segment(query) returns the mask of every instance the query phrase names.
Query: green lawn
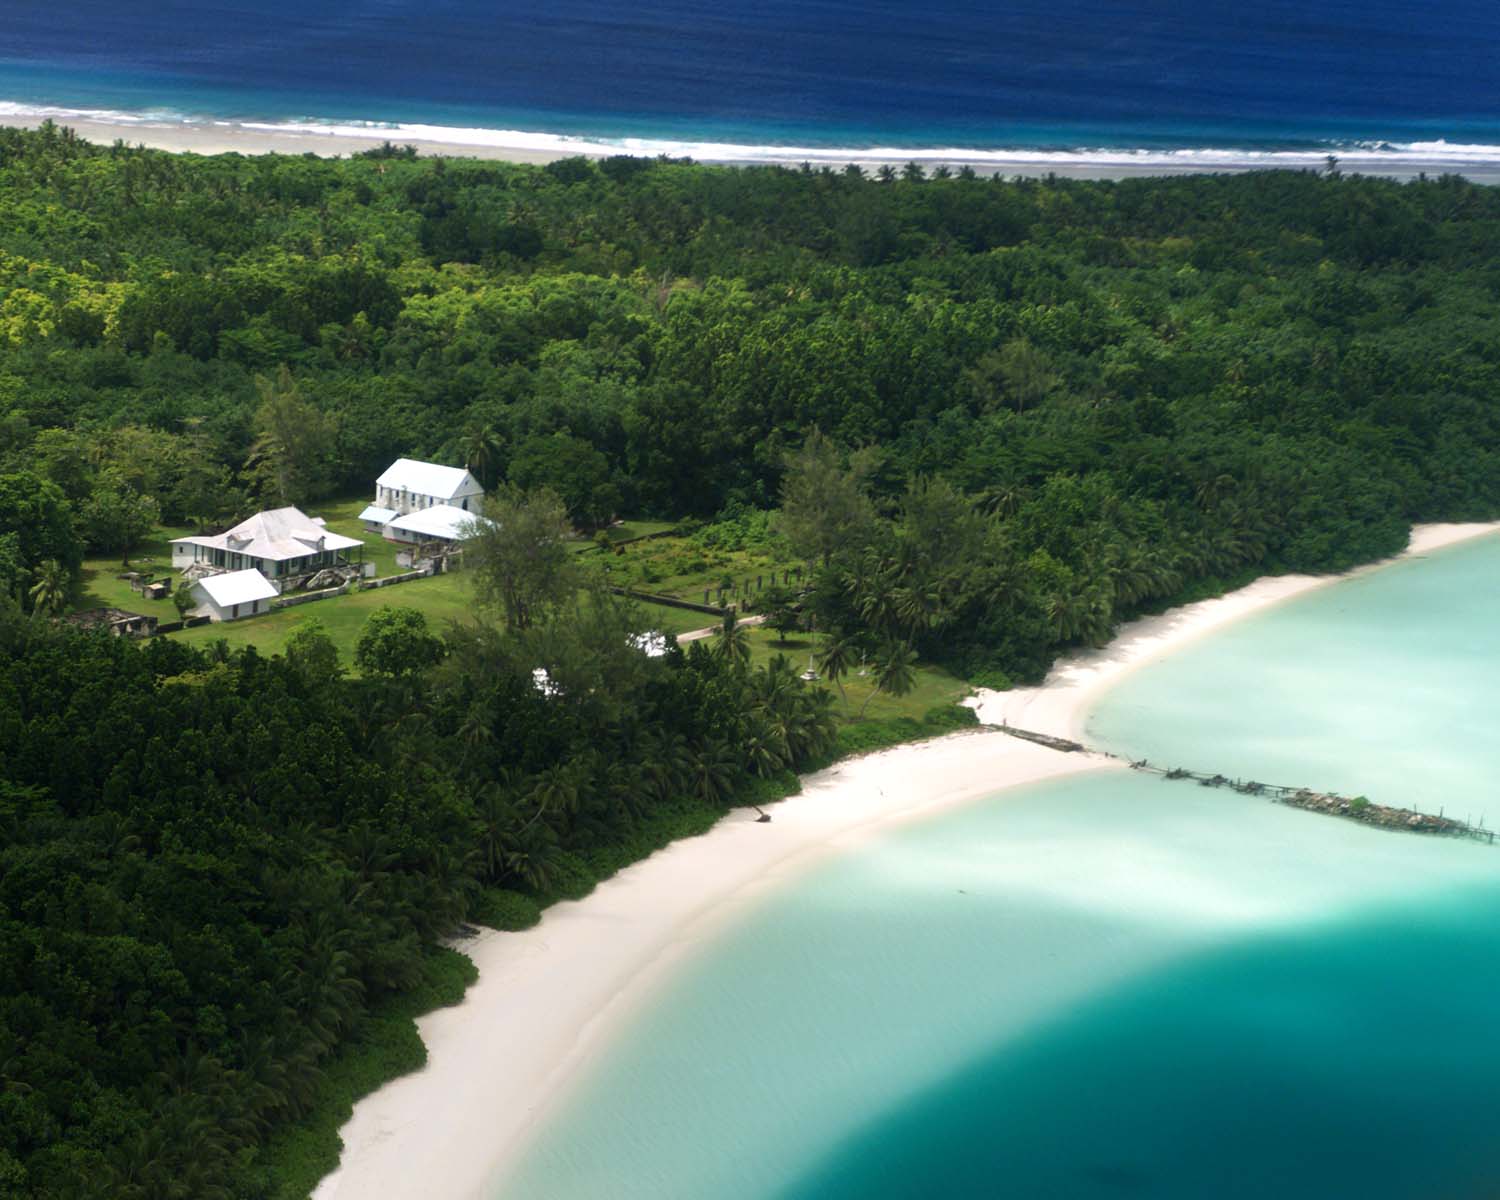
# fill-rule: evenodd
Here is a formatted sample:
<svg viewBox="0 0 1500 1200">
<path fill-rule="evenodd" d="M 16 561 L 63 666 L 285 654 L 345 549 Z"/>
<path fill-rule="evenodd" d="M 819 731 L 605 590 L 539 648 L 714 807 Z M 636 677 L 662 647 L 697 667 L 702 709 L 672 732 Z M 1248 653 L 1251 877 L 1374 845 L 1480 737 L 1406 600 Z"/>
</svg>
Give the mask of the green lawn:
<svg viewBox="0 0 1500 1200">
<path fill-rule="evenodd" d="M 378 534 L 367 532 L 358 518 L 358 514 L 371 503 L 370 496 L 360 496 L 310 505 L 308 515 L 323 518 L 327 528 L 332 532 L 362 540 L 365 544 L 364 559 L 376 563 L 376 577 L 384 577 L 404 571 L 396 563 L 397 544 L 386 540 Z"/>
<path fill-rule="evenodd" d="M 864 713 L 864 720 L 882 720 L 904 717 L 919 721 L 933 708 L 952 705 L 973 691 L 972 686 L 936 666 L 921 664 L 915 670 L 915 688 L 903 698 L 876 692 Z M 784 644 L 777 633 L 761 626 L 749 629 L 752 664 L 763 664 L 777 654 L 785 654 L 802 672 L 809 668 L 809 658 L 826 637 L 822 634 L 796 633 Z M 842 680 L 843 694 L 834 684 L 822 683 L 837 696 L 836 712 L 848 722 L 858 719 L 862 705 L 875 689 L 871 677 L 857 675 L 857 669 Z"/>
<path fill-rule="evenodd" d="M 619 547 L 615 553 L 602 560 L 611 580 L 618 585 L 702 604 L 705 591 L 710 593 L 709 603 L 718 604 L 719 587 L 727 582 L 734 586 L 724 599 L 744 605 L 748 597 L 751 608 L 758 580 L 761 587 L 771 587 L 773 571 L 779 580 L 783 572 L 801 566 L 798 562 L 768 549 L 732 551 L 702 546 L 685 537 L 666 537 Z M 748 581 L 751 590 L 748 596 L 744 589 Z"/>
<path fill-rule="evenodd" d="M 664 533 L 676 527 L 674 522 L 637 519 L 629 519 L 601 531 L 611 543 L 627 542 L 653 534 Z M 569 544 L 571 550 L 577 553 L 597 550 L 597 535 L 576 537 Z"/>
<path fill-rule="evenodd" d="M 676 635 L 718 624 L 717 618 L 708 614 L 637 601 L 646 624 L 651 628 Z"/>
<path fill-rule="evenodd" d="M 203 625 L 168 635 L 201 645 L 223 638 L 233 649 L 251 645 L 264 654 L 280 653 L 291 634 L 305 622 L 318 620 L 338 647 L 346 667 L 352 667 L 354 647 L 371 612 L 388 605 L 408 607 L 424 613 L 431 628 L 440 632 L 449 621 L 470 618 L 475 607 L 472 580 L 463 570 L 380 589 L 365 590 L 238 621 Z M 755 554 L 703 551 L 684 539 L 666 538 L 625 547 L 622 553 L 594 560 L 611 567 L 610 579 L 629 584 L 645 562 L 664 568 L 706 560 L 696 572 L 677 575 L 670 584 L 634 582 L 638 586 L 699 601 L 709 575 L 730 565 L 749 575 L 758 564 L 765 571 L 769 560 Z M 171 600 L 147 601 L 117 577 L 126 569 L 118 559 L 93 559 L 84 564 L 83 583 L 76 610 L 110 606 L 157 616 L 163 624 L 179 619 Z M 363 530 L 357 516 L 369 500 L 362 495 L 308 506 L 309 515 L 323 517 L 329 530 L 364 541 L 364 559 L 375 562 L 379 578 L 400 572 L 395 561 L 396 545 Z M 949 703 L 966 692 L 964 684 L 932 668 L 921 668 L 917 690 L 903 699 L 878 696 L 870 703 L 867 717 L 910 716 L 918 718 L 934 705 Z M 716 624 L 708 614 L 638 601 L 645 626 L 676 635 Z M 170 539 L 197 531 L 193 529 L 160 529 L 131 555 L 131 569 L 160 576 L 170 574 Z M 809 652 L 822 635 L 799 635 L 783 647 L 770 630 L 751 630 L 752 650 L 758 663 L 782 652 L 805 669 Z M 671 528 L 668 522 L 631 521 L 608 532 L 619 537 L 634 537 Z M 845 679 L 852 717 L 870 689 L 862 678 Z M 586 550 L 592 543 L 580 540 L 576 548 Z"/>
<path fill-rule="evenodd" d="M 233 649 L 253 644 L 263 654 L 279 653 L 290 636 L 304 621 L 318 620 L 338 647 L 346 667 L 352 665 L 353 651 L 367 617 L 376 609 L 389 605 L 413 608 L 425 615 L 431 628 L 440 633 L 449 620 L 459 620 L 471 615 L 474 605 L 471 581 L 460 571 L 378 589 L 371 589 L 271 612 L 267 615 L 194 627 L 169 636 L 201 644 L 223 638 Z"/>
<path fill-rule="evenodd" d="M 128 570 L 151 574 L 155 577 L 171 576 L 175 588 L 177 578 L 171 569 L 171 539 L 195 533 L 192 528 L 164 528 L 158 530 L 132 553 L 128 569 L 118 556 L 91 559 L 84 561 L 79 595 L 73 607 L 74 611 L 110 607 L 156 616 L 161 623 L 178 621 L 178 613 L 170 598 L 157 601 L 146 600 L 125 581 L 118 577 Z"/>
</svg>

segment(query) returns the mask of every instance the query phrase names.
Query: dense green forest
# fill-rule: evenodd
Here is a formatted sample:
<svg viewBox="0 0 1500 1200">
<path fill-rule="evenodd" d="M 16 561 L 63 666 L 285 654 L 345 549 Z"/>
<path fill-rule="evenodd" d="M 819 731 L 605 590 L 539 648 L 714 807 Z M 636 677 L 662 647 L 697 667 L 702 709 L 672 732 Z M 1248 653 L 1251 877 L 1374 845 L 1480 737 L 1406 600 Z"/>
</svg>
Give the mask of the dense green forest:
<svg viewBox="0 0 1500 1200">
<path fill-rule="evenodd" d="M 264 1150 L 318 1105 L 325 1070 L 389 999 L 421 984 L 438 938 L 466 918 L 514 923 L 737 804 L 773 793 L 840 748 L 830 692 L 807 686 L 784 661 L 751 667 L 736 634 L 652 660 L 630 646 L 637 617 L 586 579 L 544 579 L 518 600 L 501 543 L 475 623 L 439 631 L 396 609 L 369 622 L 352 676 L 312 626 L 275 657 L 71 633 L 33 615 L 63 606 L 85 553 L 122 554 L 159 522 L 221 526 L 264 505 L 361 492 L 401 453 L 468 464 L 522 516 L 553 494 L 584 530 L 617 513 L 699 521 L 719 545 L 781 540 L 809 565 L 806 593 L 774 600 L 827 635 L 820 668 L 834 682 L 867 657 L 894 692 L 918 655 L 991 685 L 1038 678 L 1062 647 L 1105 639 L 1120 619 L 1263 571 L 1339 569 L 1401 548 L 1411 521 L 1489 518 L 1500 514 L 1500 193 L 1453 177 L 1400 184 L 1328 172 L 1096 182 L 702 166 L 625 158 L 531 166 L 415 158 L 396 149 L 346 160 L 182 156 L 88 145 L 54 128 L 0 135 L 0 1194 L 26 1197 L 272 1197 L 292 1186 Z"/>
<path fill-rule="evenodd" d="M 516 928 L 535 921 L 539 904 L 587 893 L 596 881 L 679 836 L 704 831 L 732 804 L 785 794 L 789 771 L 826 759 L 835 739 L 830 693 L 804 685 L 784 658 L 758 668 L 701 644 L 652 659 L 629 646 L 630 613 L 601 596 L 553 627 L 532 625 L 551 661 L 549 687 L 535 687 L 527 643 L 481 625 L 436 637 L 411 610 L 380 609 L 359 641 L 360 678 L 344 678 L 327 636 L 303 629 L 283 656 L 198 651 L 164 637 L 138 644 L 24 618 L 13 607 L 0 628 L 0 1196 L 143 1200 L 296 1195 L 300 1162 L 264 1161 L 254 1151 L 321 1101 L 324 1069 L 341 1041 L 360 1036 L 382 998 L 420 984 L 429 950 L 468 916 Z"/>
<path fill-rule="evenodd" d="M 917 634 L 923 652 L 972 676 L 1033 678 L 1060 644 L 1103 636 L 1120 615 L 1247 570 L 1340 568 L 1399 547 L 1409 521 L 1492 515 L 1500 505 L 1496 391 L 1500 194 L 1451 177 L 1408 184 L 1308 172 L 1087 183 L 709 167 L 625 158 L 534 167 L 376 155 L 339 162 L 300 157 L 202 159 L 84 144 L 57 130 L 0 133 L 0 491 L 23 494 L 0 515 L 0 574 L 24 597 L 42 560 L 77 563 L 80 539 L 99 551 L 124 546 L 155 518 L 221 524 L 268 497 L 295 501 L 361 490 L 401 452 L 471 463 L 490 482 L 554 486 L 585 526 L 615 511 L 672 517 L 776 506 L 787 454 L 815 426 L 843 449 L 873 448 L 866 482 L 882 523 L 915 477 L 943 478 L 992 520 L 962 579 L 909 560 L 883 525 L 881 559 L 917 589 L 939 596 Z"/>
</svg>

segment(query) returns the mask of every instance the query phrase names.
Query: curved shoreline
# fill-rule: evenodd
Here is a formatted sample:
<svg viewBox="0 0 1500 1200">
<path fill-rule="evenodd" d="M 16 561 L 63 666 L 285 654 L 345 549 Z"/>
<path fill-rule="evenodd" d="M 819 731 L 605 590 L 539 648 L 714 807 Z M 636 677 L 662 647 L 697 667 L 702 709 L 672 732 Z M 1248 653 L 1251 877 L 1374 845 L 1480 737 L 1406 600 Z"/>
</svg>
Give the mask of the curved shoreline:
<svg viewBox="0 0 1500 1200">
<path fill-rule="evenodd" d="M 473 958 L 481 974 L 461 1004 L 418 1019 L 430 1059 L 423 1070 L 394 1081 L 360 1102 L 341 1132 L 345 1147 L 340 1165 L 313 1193 L 320 1200 L 348 1200 L 353 1197 L 485 1197 L 534 1132 L 570 1092 L 598 1051 L 695 951 L 769 892 L 828 856 L 849 850 L 888 827 L 962 805 L 1010 788 L 1081 771 L 1125 768 L 1106 760 L 1061 754 L 1009 738 L 967 732 L 853 759 L 806 778 L 804 792 L 777 805 L 773 824 L 734 811 L 705 835 L 673 844 L 603 883 L 586 899 L 549 907 L 539 925 L 523 934 L 487 932 L 460 947 Z M 1134 671 L 1218 627 L 1345 576 L 1266 578 L 1236 592 L 1132 623 L 1107 647 L 1059 662 L 1040 688 L 981 694 L 975 703 L 983 722 L 1009 721 L 1069 737 L 1079 731 L 1097 694 Z M 1497 524 L 1419 526 L 1404 558 L 1500 529 Z"/>
</svg>

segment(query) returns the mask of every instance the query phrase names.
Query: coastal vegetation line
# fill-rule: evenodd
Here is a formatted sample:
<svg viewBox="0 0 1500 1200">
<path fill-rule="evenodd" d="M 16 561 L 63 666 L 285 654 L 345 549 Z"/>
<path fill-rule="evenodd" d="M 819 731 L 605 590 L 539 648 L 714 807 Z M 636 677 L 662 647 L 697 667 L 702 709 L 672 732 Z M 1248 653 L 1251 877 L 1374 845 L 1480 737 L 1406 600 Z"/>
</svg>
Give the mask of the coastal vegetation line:
<svg viewBox="0 0 1500 1200">
<path fill-rule="evenodd" d="M 464 919 L 511 926 L 738 805 L 777 796 L 833 754 L 952 726 L 951 708 L 882 730 L 849 718 L 911 684 L 924 663 L 993 687 L 1038 679 L 1061 650 L 1105 641 L 1119 622 L 1269 572 L 1335 570 L 1398 550 L 1412 521 L 1493 517 L 1500 508 L 1496 309 L 1500 196 L 1454 177 L 1402 185 L 1323 172 L 1107 183 L 982 180 L 963 173 L 730 170 L 625 158 L 537 167 L 411 158 L 396 148 L 347 161 L 183 157 L 85 145 L 52 128 L 0 134 L 0 586 L 5 598 L 0 718 L 0 1182 L 22 1197 L 295 1196 L 331 1163 L 333 1131 L 311 1149 L 299 1138 L 326 1113 L 329 1072 L 406 996 L 456 994 L 462 970 L 436 946 Z M 559 568 L 540 589 L 536 619 L 449 595 L 455 626 L 412 616 L 399 588 L 332 639 L 309 620 L 263 648 L 192 630 L 138 646 L 39 620 L 77 602 L 85 558 L 101 570 L 168 527 L 221 528 L 265 503 L 316 504 L 361 491 L 393 457 L 407 453 L 465 465 L 564 540 L 622 513 L 703 527 L 678 541 L 589 555 L 645 584 L 701 582 L 709 550 L 804 567 L 797 593 L 768 606 L 803 626 L 817 681 L 736 622 L 709 645 L 649 660 L 627 649 L 641 615 Z M 560 692 L 535 687 L 543 663 Z"/>
</svg>

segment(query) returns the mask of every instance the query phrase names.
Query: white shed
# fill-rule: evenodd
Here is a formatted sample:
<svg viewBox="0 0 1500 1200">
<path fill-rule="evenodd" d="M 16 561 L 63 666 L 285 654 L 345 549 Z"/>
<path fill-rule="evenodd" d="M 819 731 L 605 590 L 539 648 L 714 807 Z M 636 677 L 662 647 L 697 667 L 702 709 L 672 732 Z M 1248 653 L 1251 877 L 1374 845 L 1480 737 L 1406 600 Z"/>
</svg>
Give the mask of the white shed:
<svg viewBox="0 0 1500 1200">
<path fill-rule="evenodd" d="M 192 594 L 213 621 L 229 621 L 270 611 L 270 602 L 279 594 L 271 582 L 258 570 L 254 568 L 203 577 L 193 585 Z"/>
</svg>

